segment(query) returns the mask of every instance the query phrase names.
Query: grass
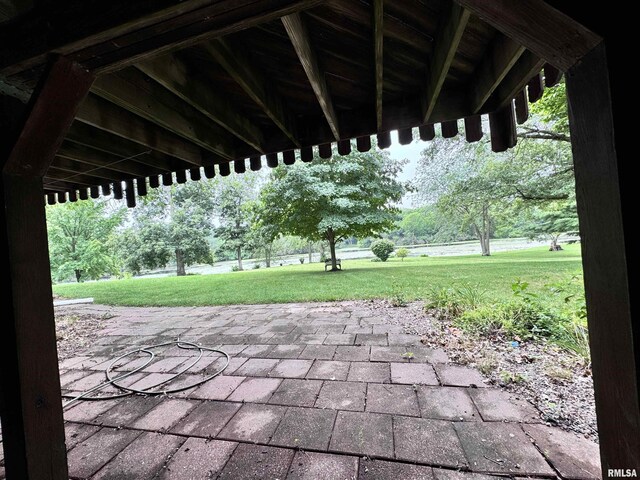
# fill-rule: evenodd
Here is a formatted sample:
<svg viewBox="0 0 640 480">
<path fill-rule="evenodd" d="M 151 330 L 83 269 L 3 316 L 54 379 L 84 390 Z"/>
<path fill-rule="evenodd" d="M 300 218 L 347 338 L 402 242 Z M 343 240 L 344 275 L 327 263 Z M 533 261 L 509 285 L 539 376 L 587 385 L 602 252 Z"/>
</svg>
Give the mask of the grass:
<svg viewBox="0 0 640 480">
<path fill-rule="evenodd" d="M 480 285 L 492 301 L 512 298 L 511 284 L 518 278 L 528 282 L 530 291 L 537 291 L 545 285 L 581 271 L 580 250 L 578 245 L 570 245 L 562 252 L 548 252 L 545 246 L 513 252 L 498 253 L 490 257 L 472 256 L 444 257 L 408 257 L 403 260 L 392 258 L 383 263 L 366 260 L 343 260 L 344 272 L 325 273 L 323 264 L 318 263 L 277 267 L 233 273 L 179 277 L 113 280 L 75 284 L 62 284 L 54 286 L 54 293 L 67 298 L 93 297 L 96 303 L 131 306 L 190 306 L 274 303 L 384 298 L 401 291 L 405 301 L 425 299 L 434 288 L 464 283 Z"/>
</svg>

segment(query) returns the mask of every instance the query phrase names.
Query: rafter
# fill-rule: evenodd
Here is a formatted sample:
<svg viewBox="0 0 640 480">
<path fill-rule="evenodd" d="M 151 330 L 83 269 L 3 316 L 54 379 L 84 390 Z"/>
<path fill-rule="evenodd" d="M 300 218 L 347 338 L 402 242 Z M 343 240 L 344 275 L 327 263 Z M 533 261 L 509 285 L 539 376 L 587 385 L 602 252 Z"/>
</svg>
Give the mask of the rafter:
<svg viewBox="0 0 640 480">
<path fill-rule="evenodd" d="M 469 12 L 455 3 L 451 4 L 447 11 L 443 12 L 440 26 L 435 40 L 434 51 L 429 66 L 424 94 L 422 98 L 423 124 L 429 123 L 446 78 L 469 18 Z"/>
<path fill-rule="evenodd" d="M 138 163 L 150 166 L 153 170 L 160 171 L 171 171 L 180 168 L 185 168 L 189 165 L 179 160 L 156 151 L 151 151 L 144 147 L 127 140 L 90 126 L 78 122 L 74 122 L 67 135 L 66 139 L 74 143 L 82 145 L 123 158 L 131 158 L 126 163 L 130 164 L 134 161 Z"/>
<path fill-rule="evenodd" d="M 222 95 L 212 88 L 209 82 L 186 64 L 178 54 L 170 54 L 137 64 L 136 67 L 157 82 L 238 138 L 260 152 L 264 153 L 262 132 L 243 115 Z"/>
<path fill-rule="evenodd" d="M 483 59 L 476 69 L 473 75 L 473 86 L 469 93 L 469 98 L 471 106 L 471 110 L 474 114 L 478 113 L 489 98 L 525 51 L 525 48 L 502 34 L 498 32 Z"/>
<path fill-rule="evenodd" d="M 217 39 L 207 43 L 202 46 L 240 86 L 251 99 L 255 102 L 296 146 L 300 146 L 295 120 L 290 114 L 282 98 L 269 83 L 260 69 L 255 67 L 249 56 L 246 49 L 225 39 Z"/>
<path fill-rule="evenodd" d="M 337 116 L 322 69 L 320 68 L 316 52 L 311 44 L 309 34 L 305 23 L 300 14 L 296 13 L 281 18 L 284 26 L 312 87 L 327 121 L 336 140 L 340 140 L 340 130 Z"/>
<path fill-rule="evenodd" d="M 203 115 L 188 104 L 136 69 L 129 68 L 117 73 L 100 77 L 94 82 L 92 91 L 102 97 L 164 128 L 225 159 L 235 158 L 235 149 L 229 140 L 229 136 L 224 129 L 213 124 Z"/>
<path fill-rule="evenodd" d="M 454 0 L 492 26 L 561 70 L 568 69 L 601 42 L 602 38 L 587 29 L 571 18 L 561 13 L 544 0 L 490 0 Z"/>
<path fill-rule="evenodd" d="M 113 172 L 117 172 L 129 175 L 142 175 L 146 173 L 148 168 L 138 163 L 129 161 L 122 163 L 122 157 L 95 150 L 83 145 L 65 141 L 57 153 L 56 159 L 66 159 L 70 160 L 93 167 L 98 167 L 108 169 Z"/>
<path fill-rule="evenodd" d="M 180 159 L 191 164 L 200 166 L 203 162 L 201 151 L 199 147 L 172 133 L 94 94 L 89 94 L 82 104 L 76 116 L 76 120 L 113 134 L 149 148 Z"/>
<path fill-rule="evenodd" d="M 323 0 L 256 0 L 249 2 L 239 2 L 235 0 L 156 0 L 152 2 L 143 2 L 127 0 L 111 0 L 107 2 L 88 2 L 84 0 L 70 0 L 56 4 L 56 8 L 37 8 L 30 14 L 2 28 L 0 35 L 0 72 L 9 75 L 43 64 L 49 51 L 55 51 L 64 55 L 70 55 L 91 69 L 119 68 L 134 63 L 147 56 L 183 47 L 207 39 L 232 33 L 265 22 L 276 20 L 282 16 L 321 4 Z"/>
<path fill-rule="evenodd" d="M 508 105 L 526 85 L 533 75 L 538 74 L 546 62 L 528 51 L 525 51 L 504 78 L 500 85 L 496 88 L 489 100 L 487 101 L 483 110 L 490 111 L 499 109 Z"/>
<path fill-rule="evenodd" d="M 373 0 L 373 20 L 375 63 L 375 73 L 376 93 L 375 97 L 376 119 L 376 123 L 378 131 L 382 131 L 383 99 L 383 83 L 384 79 L 383 72 L 383 52 L 384 30 L 384 0 Z"/>
<path fill-rule="evenodd" d="M 122 175 L 106 168 L 102 168 L 89 165 L 63 157 L 57 156 L 54 159 L 48 171 L 47 176 L 51 177 L 49 174 L 52 170 L 65 173 L 68 178 L 73 179 L 77 173 L 87 176 L 96 177 L 95 183 L 102 183 L 98 180 L 116 181 L 122 177 Z"/>
</svg>

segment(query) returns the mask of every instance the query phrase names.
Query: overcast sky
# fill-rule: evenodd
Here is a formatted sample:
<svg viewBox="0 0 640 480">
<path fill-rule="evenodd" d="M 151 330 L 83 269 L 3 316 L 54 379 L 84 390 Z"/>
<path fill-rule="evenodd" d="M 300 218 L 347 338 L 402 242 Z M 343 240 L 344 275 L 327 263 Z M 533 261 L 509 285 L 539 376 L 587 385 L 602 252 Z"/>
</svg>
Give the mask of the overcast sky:
<svg viewBox="0 0 640 480">
<path fill-rule="evenodd" d="M 399 177 L 402 181 L 414 180 L 416 169 L 419 157 L 421 152 L 425 147 L 427 143 L 419 140 L 406 145 L 400 145 L 398 141 L 397 131 L 393 131 L 391 134 L 392 138 L 392 144 L 387 150 L 390 154 L 391 158 L 398 159 L 405 159 L 409 160 L 409 163 L 405 165 L 403 170 Z M 405 196 L 402 203 L 403 208 L 412 208 L 411 200 Z"/>
</svg>

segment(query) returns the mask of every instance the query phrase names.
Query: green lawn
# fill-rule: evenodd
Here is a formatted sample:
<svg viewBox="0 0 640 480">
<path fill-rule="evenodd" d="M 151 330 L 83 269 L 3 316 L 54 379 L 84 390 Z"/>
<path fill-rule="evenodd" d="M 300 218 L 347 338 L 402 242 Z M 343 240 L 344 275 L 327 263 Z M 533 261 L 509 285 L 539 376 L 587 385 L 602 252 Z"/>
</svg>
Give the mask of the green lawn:
<svg viewBox="0 0 640 480">
<path fill-rule="evenodd" d="M 433 286 L 446 286 L 462 282 L 479 285 L 495 299 L 511 296 L 511 284 L 518 278 L 530 283 L 530 288 L 534 290 L 548 283 L 563 279 L 581 271 L 580 250 L 578 245 L 571 245 L 561 252 L 548 252 L 545 247 L 497 254 L 490 257 L 470 256 L 421 258 L 413 256 L 402 261 L 394 258 L 384 263 L 367 260 L 347 260 L 343 262 L 344 271 L 337 273 L 325 273 L 323 265 L 318 263 L 271 268 L 232 273 L 159 278 L 116 280 L 71 284 L 54 285 L 54 292 L 64 297 L 73 298 L 93 297 L 96 303 L 133 306 L 188 306 L 325 301 L 356 299 L 386 298 L 395 290 L 401 290 L 409 300 L 424 299 Z"/>
</svg>

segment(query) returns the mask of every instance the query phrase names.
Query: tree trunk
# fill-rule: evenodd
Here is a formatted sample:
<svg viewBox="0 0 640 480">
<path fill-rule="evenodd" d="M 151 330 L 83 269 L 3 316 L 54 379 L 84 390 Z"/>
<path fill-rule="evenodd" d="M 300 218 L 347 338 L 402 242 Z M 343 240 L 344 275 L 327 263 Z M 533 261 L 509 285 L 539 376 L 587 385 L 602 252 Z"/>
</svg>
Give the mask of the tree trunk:
<svg viewBox="0 0 640 480">
<path fill-rule="evenodd" d="M 482 256 L 490 256 L 490 227 L 491 221 L 489 217 L 489 207 L 485 205 L 482 210 L 482 225 L 481 239 Z"/>
<path fill-rule="evenodd" d="M 329 243 L 331 258 L 331 262 L 332 266 L 331 271 L 338 271 L 336 257 L 335 249 L 336 241 L 335 234 L 331 228 L 327 232 L 327 239 Z"/>
<path fill-rule="evenodd" d="M 177 276 L 185 276 L 186 274 L 184 259 L 183 253 L 181 249 L 176 249 L 175 253 L 176 257 Z"/>
<path fill-rule="evenodd" d="M 244 270 L 243 269 L 242 260 L 242 247 L 240 246 L 238 246 L 236 250 L 237 251 L 238 269 L 240 271 Z"/>
<path fill-rule="evenodd" d="M 558 243 L 559 235 L 555 235 L 557 236 L 552 236 L 549 251 L 560 251 L 563 249 L 562 248 Z"/>
<path fill-rule="evenodd" d="M 271 264 L 271 256 L 272 244 L 267 244 L 269 245 L 265 246 L 265 262 L 266 268 L 270 268 Z"/>
<path fill-rule="evenodd" d="M 75 275 L 77 283 L 80 283 L 81 275 L 81 271 L 78 269 L 75 270 Z"/>
<path fill-rule="evenodd" d="M 308 263 L 311 264 L 312 262 L 313 244 L 311 241 L 308 244 L 308 256 L 309 258 Z"/>
</svg>

